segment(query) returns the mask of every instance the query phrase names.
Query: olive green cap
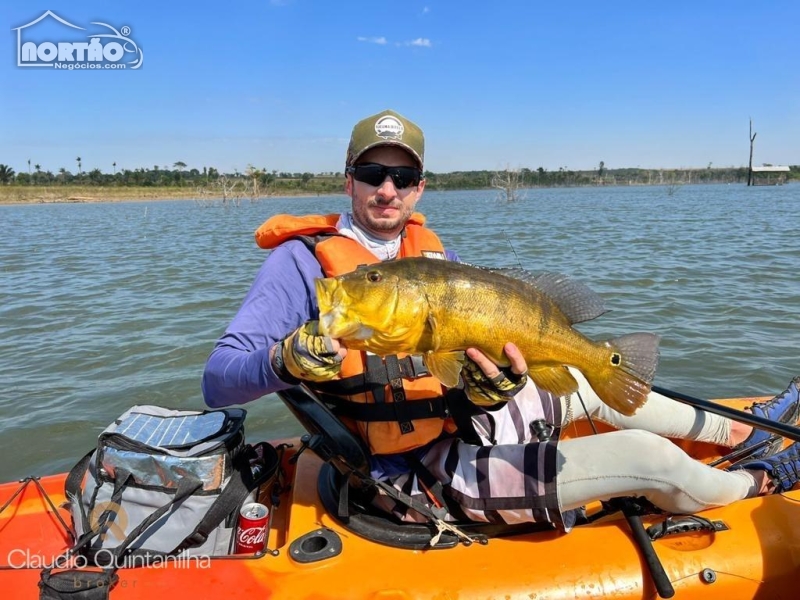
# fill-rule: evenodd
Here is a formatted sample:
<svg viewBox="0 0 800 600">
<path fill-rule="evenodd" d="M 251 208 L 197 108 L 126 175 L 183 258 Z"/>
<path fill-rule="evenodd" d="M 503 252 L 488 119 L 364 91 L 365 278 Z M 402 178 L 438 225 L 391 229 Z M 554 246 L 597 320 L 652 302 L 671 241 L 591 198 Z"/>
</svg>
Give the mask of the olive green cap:
<svg viewBox="0 0 800 600">
<path fill-rule="evenodd" d="M 372 148 L 384 145 L 398 146 L 409 152 L 417 162 L 419 168 L 423 169 L 424 145 L 424 138 L 422 130 L 414 123 L 401 115 L 391 110 L 387 110 L 357 122 L 353 129 L 347 153 L 346 166 L 351 166 L 356 163 L 360 156 Z"/>
</svg>

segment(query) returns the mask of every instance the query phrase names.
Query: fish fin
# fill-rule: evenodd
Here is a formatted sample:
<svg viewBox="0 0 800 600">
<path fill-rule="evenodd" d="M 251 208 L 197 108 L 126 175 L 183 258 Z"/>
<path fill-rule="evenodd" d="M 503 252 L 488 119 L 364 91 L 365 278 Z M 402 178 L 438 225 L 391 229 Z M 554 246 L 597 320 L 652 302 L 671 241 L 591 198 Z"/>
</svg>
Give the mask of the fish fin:
<svg viewBox="0 0 800 600">
<path fill-rule="evenodd" d="M 424 322 L 424 326 L 417 344 L 417 348 L 432 349 L 438 348 L 439 342 L 437 323 L 437 319 L 430 310 Z"/>
<path fill-rule="evenodd" d="M 424 355 L 424 361 L 429 371 L 447 387 L 452 388 L 458 386 L 461 371 L 465 362 L 465 354 L 462 350 L 452 352 L 431 352 Z"/>
<path fill-rule="evenodd" d="M 654 379 L 659 356 L 658 345 L 661 337 L 650 333 L 634 333 L 603 342 L 611 350 L 609 363 L 606 368 L 591 373 L 584 372 L 588 382 L 602 401 L 615 410 L 627 416 L 633 415 L 646 401 Z"/>
<path fill-rule="evenodd" d="M 513 278 L 528 284 L 553 301 L 572 324 L 589 321 L 598 317 L 607 312 L 601 297 L 582 282 L 569 278 L 567 275 L 547 272 L 536 275 L 522 268 L 502 268 L 493 270 L 502 275 Z"/>
<path fill-rule="evenodd" d="M 566 367 L 560 366 L 558 367 L 550 367 L 535 369 L 529 369 L 529 377 L 538 387 L 551 393 L 556 396 L 564 396 L 572 393 L 579 388 L 576 380 Z"/>
<path fill-rule="evenodd" d="M 589 321 L 598 317 L 607 312 L 601 297 L 582 282 L 571 279 L 565 275 L 554 273 L 543 273 L 535 278 L 531 284 L 555 302 L 571 324 Z"/>
</svg>

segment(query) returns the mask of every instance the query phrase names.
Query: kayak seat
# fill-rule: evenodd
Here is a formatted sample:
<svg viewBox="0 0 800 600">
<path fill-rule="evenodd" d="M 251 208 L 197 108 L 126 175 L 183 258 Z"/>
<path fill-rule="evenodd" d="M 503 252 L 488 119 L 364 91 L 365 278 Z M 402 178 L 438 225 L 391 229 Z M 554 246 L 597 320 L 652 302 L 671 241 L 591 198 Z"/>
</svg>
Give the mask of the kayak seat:
<svg viewBox="0 0 800 600">
<path fill-rule="evenodd" d="M 304 443 L 325 461 L 343 474 L 350 475 L 356 470 L 366 473 L 369 472 L 368 450 L 362 440 L 353 434 L 331 410 L 302 384 L 276 393 L 310 435 L 304 437 Z"/>
<path fill-rule="evenodd" d="M 318 492 L 325 510 L 347 529 L 360 536 L 375 542 L 395 547 L 414 550 L 431 549 L 430 542 L 438 530 L 433 523 L 415 523 L 405 522 L 373 505 L 371 501 L 377 491 L 375 487 L 362 485 L 370 473 L 368 451 L 364 442 L 350 431 L 329 408 L 304 386 L 296 386 L 276 393 L 308 432 L 303 438 L 303 443 L 325 461 L 318 478 Z M 554 531 L 554 526 L 548 523 L 495 524 L 471 522 L 452 523 L 467 534 L 487 538 L 517 535 L 540 531 Z M 460 542 L 455 534 L 444 531 L 434 548 L 439 549 L 454 547 Z"/>
</svg>

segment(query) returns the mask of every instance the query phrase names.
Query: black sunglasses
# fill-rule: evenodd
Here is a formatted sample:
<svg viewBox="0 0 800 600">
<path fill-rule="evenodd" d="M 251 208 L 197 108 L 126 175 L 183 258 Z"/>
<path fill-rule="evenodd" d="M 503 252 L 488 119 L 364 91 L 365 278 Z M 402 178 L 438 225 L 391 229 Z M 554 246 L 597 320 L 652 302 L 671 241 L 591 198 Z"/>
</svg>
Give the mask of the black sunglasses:
<svg viewBox="0 0 800 600">
<path fill-rule="evenodd" d="M 390 176 L 394 185 L 398 189 L 404 189 L 413 186 L 418 186 L 421 180 L 422 173 L 421 170 L 415 167 L 390 167 L 375 163 L 365 163 L 352 166 L 346 168 L 346 173 L 351 174 L 356 180 L 376 187 L 382 185 L 388 175 Z"/>
</svg>

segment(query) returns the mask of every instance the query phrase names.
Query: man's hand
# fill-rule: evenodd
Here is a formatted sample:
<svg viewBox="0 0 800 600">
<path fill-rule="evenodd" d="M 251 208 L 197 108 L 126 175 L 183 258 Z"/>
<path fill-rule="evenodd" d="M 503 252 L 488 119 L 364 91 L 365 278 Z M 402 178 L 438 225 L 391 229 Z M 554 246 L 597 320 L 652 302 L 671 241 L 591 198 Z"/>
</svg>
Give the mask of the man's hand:
<svg viewBox="0 0 800 600">
<path fill-rule="evenodd" d="M 472 402 L 478 405 L 487 406 L 507 401 L 518 393 L 527 383 L 527 365 L 524 358 L 518 348 L 512 343 L 507 343 L 504 347 L 504 352 L 511 363 L 510 367 L 500 368 L 481 351 L 472 347 L 466 350 L 467 361 L 461 373 L 465 383 L 465 391 Z"/>
<path fill-rule="evenodd" d="M 319 382 L 326 381 L 334 378 L 340 373 L 342 361 L 348 350 L 341 346 L 338 340 L 319 334 L 319 321 L 314 320 L 307 322 L 281 341 L 283 365 L 277 365 L 273 354 L 273 365 L 280 376 L 282 370 L 295 379 Z"/>
</svg>

